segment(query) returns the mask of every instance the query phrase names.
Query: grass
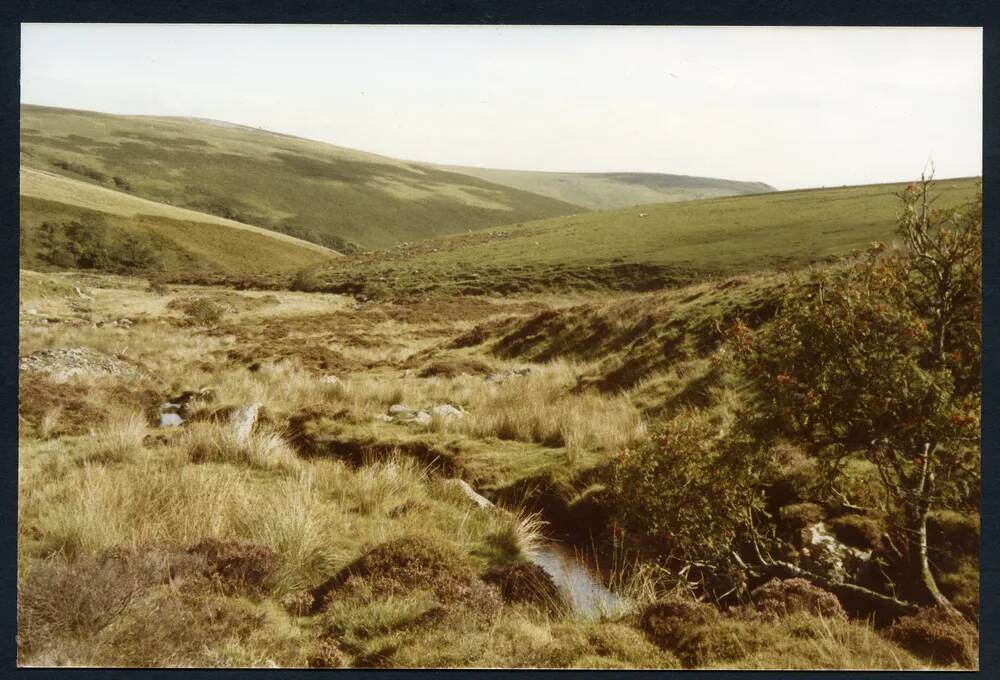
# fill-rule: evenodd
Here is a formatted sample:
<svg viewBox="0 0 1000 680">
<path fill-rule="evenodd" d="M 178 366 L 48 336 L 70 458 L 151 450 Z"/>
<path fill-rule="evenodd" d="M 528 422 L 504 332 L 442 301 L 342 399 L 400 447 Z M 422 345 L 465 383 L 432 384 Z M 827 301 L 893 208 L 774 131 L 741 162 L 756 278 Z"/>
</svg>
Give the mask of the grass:
<svg viewBox="0 0 1000 680">
<path fill-rule="evenodd" d="M 53 269 L 53 265 L 44 259 L 46 254 L 41 240 L 40 227 L 43 223 L 95 222 L 105 227 L 113 239 L 134 238 L 147 245 L 154 254 L 155 261 L 144 268 L 175 279 L 193 276 L 246 276 L 263 272 L 289 272 L 330 260 L 338 254 L 314 244 L 277 233 L 200 213 L 155 203 L 81 181 L 22 169 L 21 220 L 21 259 L 26 266 Z"/>
<path fill-rule="evenodd" d="M 315 290 L 361 291 L 374 296 L 425 295 L 439 290 L 450 294 L 485 295 L 556 292 L 571 290 L 650 290 L 778 268 L 792 268 L 846 254 L 877 240 L 893 241 L 899 203 L 895 195 L 905 184 L 887 184 L 829 189 L 803 190 L 649 205 L 638 208 L 600 211 L 509 225 L 502 230 L 482 231 L 408 245 L 383 252 L 363 254 L 313 273 Z M 967 178 L 936 181 L 935 191 L 940 193 L 939 208 L 962 203 L 974 197 L 980 179 Z"/>
<path fill-rule="evenodd" d="M 444 169 L 469 175 L 488 181 L 543 195 L 594 210 L 612 209 L 647 204 L 774 191 L 772 187 L 761 182 L 742 182 L 711 178 L 655 173 L 575 173 L 507 170 L 452 166 L 440 166 Z"/>
<path fill-rule="evenodd" d="M 633 611 L 596 621 L 545 603 L 503 601 L 484 593 L 479 578 L 494 569 L 517 566 L 550 537 L 577 540 L 573 530 L 602 526 L 602 469 L 623 449 L 642 441 L 653 419 L 689 404 L 707 409 L 721 428 L 740 407 L 740 390 L 719 354 L 722 327 L 735 315 L 763 324 L 774 310 L 770 300 L 792 280 L 787 274 L 745 274 L 674 289 L 635 293 L 596 291 L 504 296 L 434 296 L 366 302 L 328 293 L 235 290 L 92 273 L 25 273 L 21 275 L 22 305 L 38 311 L 21 315 L 20 354 L 45 348 L 82 347 L 129 360 L 144 370 L 139 377 L 80 375 L 62 382 L 41 374 L 21 374 L 18 547 L 21 618 L 19 663 L 40 665 L 324 667 L 783 668 L 914 668 L 944 663 L 915 657 L 861 621 L 832 621 L 794 615 L 767 622 L 728 613 L 712 627 L 689 626 L 687 638 L 660 647 L 644 634 Z M 310 592 L 367 555 L 391 556 L 401 540 L 438 546 L 463 573 L 440 569 L 426 579 L 406 577 L 396 557 L 346 580 L 326 606 L 309 616 Z M 272 555 L 258 588 L 235 588 L 190 551 L 210 540 L 233 546 L 233 552 Z M 661 599 L 677 578 L 623 553 L 611 556 L 612 586 L 640 606 Z M 385 422 L 380 417 L 395 403 L 426 409 L 445 403 L 461 407 L 465 417 L 422 425 Z M 214 395 L 191 405 L 184 428 L 156 429 L 157 405 L 204 386 Z M 260 401 L 262 422 L 249 440 L 237 443 L 225 413 Z M 958 545 L 973 545 L 978 530 L 971 517 L 941 515 L 932 526 Z M 970 603 L 977 595 L 978 562 L 964 553 L 949 578 Z M 479 509 L 446 477 L 458 476 L 514 513 Z M 871 470 L 853 470 L 842 491 L 853 501 L 869 504 Z M 192 323 L 185 311 L 203 303 L 225 311 L 209 323 Z M 607 560 L 598 537 L 593 540 L 594 562 Z M 57 605 L 72 601 L 80 616 Z"/>
<path fill-rule="evenodd" d="M 292 235 L 339 250 L 393 246 L 397 243 L 579 211 L 577 206 L 474 177 L 294 137 L 222 123 L 192 119 L 117 115 L 26 105 L 21 108 L 21 165 L 120 190 L 156 202 L 220 216 Z"/>
</svg>

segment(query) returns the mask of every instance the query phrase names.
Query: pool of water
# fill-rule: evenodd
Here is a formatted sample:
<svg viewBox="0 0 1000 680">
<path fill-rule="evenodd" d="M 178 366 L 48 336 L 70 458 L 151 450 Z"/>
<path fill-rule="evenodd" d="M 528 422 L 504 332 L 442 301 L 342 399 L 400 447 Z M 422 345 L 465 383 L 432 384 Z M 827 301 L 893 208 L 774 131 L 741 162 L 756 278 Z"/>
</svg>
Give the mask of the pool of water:
<svg viewBox="0 0 1000 680">
<path fill-rule="evenodd" d="M 626 612 L 629 605 L 628 600 L 610 590 L 605 586 L 595 568 L 587 563 L 581 555 L 568 546 L 555 543 L 549 543 L 540 548 L 532 558 L 533 562 L 544 569 L 552 578 L 555 583 L 566 595 L 574 611 L 585 616 L 612 616 Z"/>
</svg>

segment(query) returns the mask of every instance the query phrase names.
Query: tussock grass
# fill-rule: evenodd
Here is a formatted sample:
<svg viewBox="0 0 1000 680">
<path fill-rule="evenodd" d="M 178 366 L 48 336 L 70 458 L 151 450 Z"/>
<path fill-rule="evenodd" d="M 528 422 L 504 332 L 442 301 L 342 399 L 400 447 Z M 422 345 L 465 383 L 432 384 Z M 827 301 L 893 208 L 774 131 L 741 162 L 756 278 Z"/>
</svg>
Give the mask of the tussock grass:
<svg viewBox="0 0 1000 680">
<path fill-rule="evenodd" d="M 85 460 L 89 462 L 99 462 L 103 463 L 120 462 L 142 449 L 147 430 L 147 422 L 145 417 L 142 413 L 134 411 L 116 413 L 98 430 L 90 444 L 87 448 Z"/>
<path fill-rule="evenodd" d="M 240 464 L 265 470 L 296 470 L 298 462 L 295 453 L 278 432 L 259 428 L 251 433 L 244 441 L 240 441 L 234 427 L 228 423 L 195 422 L 185 429 L 180 440 L 180 444 L 193 462 L 207 462 Z"/>
</svg>

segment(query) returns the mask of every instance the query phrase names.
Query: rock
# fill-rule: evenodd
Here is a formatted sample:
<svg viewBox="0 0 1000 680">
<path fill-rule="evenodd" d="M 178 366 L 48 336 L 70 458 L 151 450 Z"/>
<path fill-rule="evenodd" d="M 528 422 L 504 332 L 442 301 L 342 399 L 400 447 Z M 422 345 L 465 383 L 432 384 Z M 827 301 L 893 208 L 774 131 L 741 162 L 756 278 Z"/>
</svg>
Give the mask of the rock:
<svg viewBox="0 0 1000 680">
<path fill-rule="evenodd" d="M 837 583 L 850 582 L 860 567 L 870 559 L 872 552 L 851 547 L 838 540 L 830 531 L 823 522 L 818 522 L 802 529 L 800 554 L 802 558 L 802 567 L 824 576 Z"/>
<path fill-rule="evenodd" d="M 375 420 L 388 423 L 394 422 L 394 418 L 386 414 L 379 414 L 375 416 Z"/>
<path fill-rule="evenodd" d="M 505 370 L 493 373 L 486 376 L 485 381 L 492 384 L 499 384 L 505 382 L 510 379 L 525 376 L 532 372 L 530 367 L 521 367 L 521 368 Z"/>
<path fill-rule="evenodd" d="M 232 414 L 230 420 L 231 425 L 234 429 L 238 443 L 243 443 L 249 438 L 257 419 L 261 405 L 258 401 L 246 406 L 236 408 Z"/>
<path fill-rule="evenodd" d="M 37 308 L 33 307 L 29 307 L 24 310 L 25 315 L 26 314 L 32 315 L 36 315 L 40 312 Z"/>
<path fill-rule="evenodd" d="M 326 375 L 319 380 L 325 384 L 336 385 L 341 384 L 341 380 L 337 376 L 333 375 Z"/>
<path fill-rule="evenodd" d="M 465 413 L 459 409 L 449 404 L 442 404 L 432 408 L 431 413 L 445 421 L 450 420 L 460 419 L 465 417 Z"/>
<path fill-rule="evenodd" d="M 184 421 L 179 414 L 172 412 L 160 412 L 160 427 L 163 428 L 181 426 Z"/>
<path fill-rule="evenodd" d="M 451 478 L 444 481 L 446 485 L 455 487 L 462 491 L 471 501 L 481 508 L 488 508 L 495 507 L 493 503 L 475 491 L 468 483 L 461 479 L 455 478 Z"/>
<path fill-rule="evenodd" d="M 425 411 L 412 409 L 400 404 L 391 405 L 388 411 L 391 421 L 401 423 L 415 423 L 423 425 L 429 425 L 433 420 L 431 415 Z"/>
<path fill-rule="evenodd" d="M 79 375 L 107 375 L 133 377 L 138 375 L 142 372 L 133 364 L 88 348 L 70 348 L 45 349 L 20 358 L 19 363 L 19 370 L 24 372 L 47 373 L 63 379 Z"/>
</svg>

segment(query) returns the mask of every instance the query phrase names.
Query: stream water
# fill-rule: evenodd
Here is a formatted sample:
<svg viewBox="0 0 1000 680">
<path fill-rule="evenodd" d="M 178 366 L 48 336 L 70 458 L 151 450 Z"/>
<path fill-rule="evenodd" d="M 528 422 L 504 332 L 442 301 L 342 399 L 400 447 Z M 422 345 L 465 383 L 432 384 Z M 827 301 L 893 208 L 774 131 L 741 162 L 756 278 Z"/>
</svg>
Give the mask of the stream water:
<svg viewBox="0 0 1000 680">
<path fill-rule="evenodd" d="M 622 613 L 628 608 L 629 602 L 621 596 L 614 593 L 604 585 L 597 569 L 588 564 L 583 557 L 569 546 L 562 544 L 550 543 L 541 547 L 531 559 L 551 576 L 557 587 L 565 593 L 573 610 L 577 613 L 588 617 L 611 616 Z"/>
</svg>

